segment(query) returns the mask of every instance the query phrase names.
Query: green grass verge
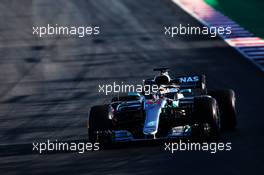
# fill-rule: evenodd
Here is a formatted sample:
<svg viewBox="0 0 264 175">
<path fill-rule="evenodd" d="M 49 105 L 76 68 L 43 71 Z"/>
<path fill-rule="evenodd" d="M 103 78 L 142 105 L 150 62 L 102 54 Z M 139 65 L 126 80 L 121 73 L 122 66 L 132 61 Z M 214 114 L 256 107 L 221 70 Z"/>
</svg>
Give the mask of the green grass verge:
<svg viewBox="0 0 264 175">
<path fill-rule="evenodd" d="M 205 2 L 221 12 L 235 21 L 240 25 L 257 36 L 263 38 L 264 38 L 264 0 L 204 0 Z"/>
</svg>

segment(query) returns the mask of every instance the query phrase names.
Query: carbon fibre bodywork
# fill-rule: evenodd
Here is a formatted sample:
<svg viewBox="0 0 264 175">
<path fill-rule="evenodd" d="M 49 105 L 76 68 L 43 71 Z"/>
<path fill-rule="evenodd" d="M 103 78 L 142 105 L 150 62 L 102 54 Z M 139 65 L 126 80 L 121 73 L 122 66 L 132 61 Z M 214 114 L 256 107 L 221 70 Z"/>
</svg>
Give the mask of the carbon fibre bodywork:
<svg viewBox="0 0 264 175">
<path fill-rule="evenodd" d="M 160 74 L 154 77 L 154 79 L 146 79 L 143 84 L 152 85 L 159 85 L 159 91 L 148 95 L 136 93 L 131 93 L 125 96 L 118 97 L 114 97 L 108 107 L 108 118 L 111 124 L 111 127 L 104 131 L 96 132 L 98 139 L 102 135 L 112 142 L 127 141 L 151 139 L 162 139 L 173 138 L 192 137 L 197 130 L 198 131 L 205 133 L 210 126 L 197 123 L 193 114 L 193 108 L 194 98 L 200 96 L 205 96 L 208 98 L 213 98 L 206 95 L 205 76 L 203 75 L 186 76 L 171 78 L 168 73 L 167 69 L 161 69 L 156 70 L 161 72 Z"/>
<path fill-rule="evenodd" d="M 96 138 L 102 138 L 112 142 L 134 141 L 141 140 L 164 139 L 209 136 L 213 129 L 216 136 L 220 127 L 220 115 L 217 102 L 214 98 L 207 93 L 206 84 L 204 75 L 185 76 L 173 78 L 170 77 L 167 70 L 168 69 L 158 69 L 161 73 L 152 79 L 148 79 L 144 81 L 144 84 L 151 85 L 158 85 L 158 91 L 146 96 L 143 91 L 141 94 L 137 93 L 131 93 L 125 96 L 114 97 L 111 103 L 107 105 L 107 110 L 104 115 L 108 118 L 98 122 L 109 122 L 108 126 L 103 129 L 98 130 L 96 127 L 91 131 L 96 133 Z M 94 123 L 94 125 L 101 125 L 98 123 Z"/>
</svg>

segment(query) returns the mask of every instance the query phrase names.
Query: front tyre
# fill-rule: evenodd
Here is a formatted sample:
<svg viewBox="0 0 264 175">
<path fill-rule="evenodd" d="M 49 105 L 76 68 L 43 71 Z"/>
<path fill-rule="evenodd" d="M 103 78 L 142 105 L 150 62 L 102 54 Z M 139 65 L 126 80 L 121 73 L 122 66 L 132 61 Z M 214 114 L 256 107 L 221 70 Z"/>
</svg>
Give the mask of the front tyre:
<svg viewBox="0 0 264 175">
<path fill-rule="evenodd" d="M 219 111 L 216 100 L 215 99 L 208 96 L 200 96 L 202 97 L 198 97 L 194 98 L 194 107 L 193 111 L 195 124 L 196 123 L 202 126 L 203 126 L 203 136 L 208 137 L 211 139 L 215 139 L 219 137 L 220 131 L 220 124 Z"/>
<path fill-rule="evenodd" d="M 112 122 L 109 118 L 109 114 L 108 105 L 101 105 L 99 106 L 95 106 L 91 108 L 88 123 L 88 140 L 91 142 L 102 142 L 106 143 L 111 141 L 110 134 L 111 136 Z"/>
<path fill-rule="evenodd" d="M 221 121 L 221 128 L 230 130 L 235 129 L 237 124 L 236 109 L 235 105 L 236 101 L 235 93 L 233 90 L 229 89 L 227 90 L 221 90 L 209 91 L 208 94 L 214 98 L 215 98 L 219 106 Z"/>
</svg>

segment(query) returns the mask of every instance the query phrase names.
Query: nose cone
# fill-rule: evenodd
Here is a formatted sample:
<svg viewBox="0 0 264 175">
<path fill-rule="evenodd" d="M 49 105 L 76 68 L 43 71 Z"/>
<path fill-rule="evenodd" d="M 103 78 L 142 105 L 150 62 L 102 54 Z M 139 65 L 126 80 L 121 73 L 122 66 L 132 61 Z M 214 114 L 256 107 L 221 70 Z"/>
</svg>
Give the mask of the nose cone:
<svg viewBox="0 0 264 175">
<path fill-rule="evenodd" d="M 146 114 L 146 117 L 144 125 L 143 132 L 146 135 L 155 135 L 157 133 L 158 129 L 159 119 L 161 111 L 161 109 L 165 106 L 166 102 L 166 100 L 162 99 L 160 99 L 156 101 L 153 101 L 153 103 L 148 103 L 147 101 L 145 110 Z"/>
</svg>

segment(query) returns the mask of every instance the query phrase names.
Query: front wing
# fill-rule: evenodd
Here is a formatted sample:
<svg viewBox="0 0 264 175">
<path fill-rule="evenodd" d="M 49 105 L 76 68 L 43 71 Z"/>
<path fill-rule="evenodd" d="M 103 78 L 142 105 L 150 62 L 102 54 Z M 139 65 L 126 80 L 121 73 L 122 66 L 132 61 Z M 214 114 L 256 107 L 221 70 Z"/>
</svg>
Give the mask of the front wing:
<svg viewBox="0 0 264 175">
<path fill-rule="evenodd" d="M 143 141 L 156 140 L 185 139 L 189 139 L 194 138 L 205 137 L 210 134 L 209 133 L 210 128 L 209 125 L 203 124 L 204 125 L 193 124 L 195 125 L 190 125 L 178 126 L 171 128 L 170 132 L 164 137 L 156 137 L 153 135 L 144 135 L 144 137 L 140 138 L 134 138 L 131 132 L 130 132 L 126 130 L 119 130 L 103 132 L 98 132 L 97 134 L 102 136 L 103 134 L 104 136 L 99 138 L 110 138 L 111 142 L 116 143 L 120 142 L 124 142 Z"/>
</svg>

